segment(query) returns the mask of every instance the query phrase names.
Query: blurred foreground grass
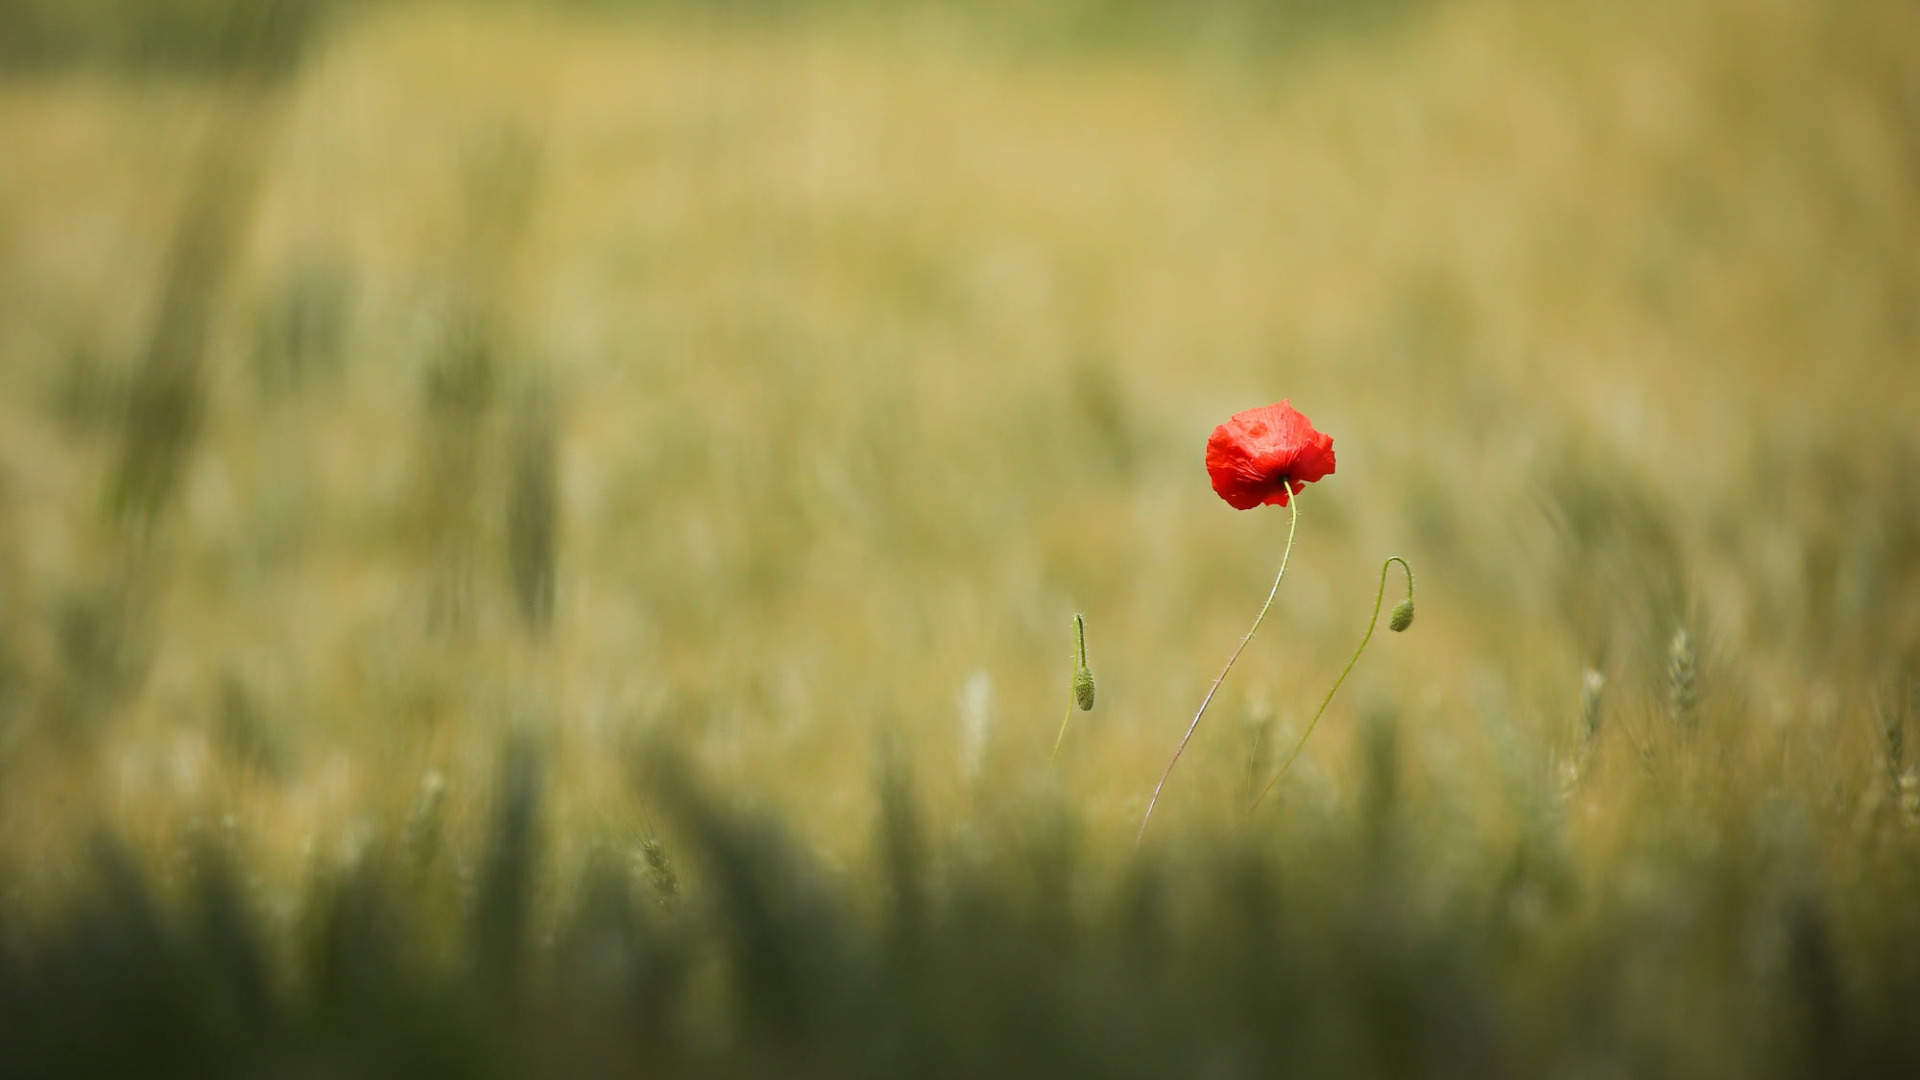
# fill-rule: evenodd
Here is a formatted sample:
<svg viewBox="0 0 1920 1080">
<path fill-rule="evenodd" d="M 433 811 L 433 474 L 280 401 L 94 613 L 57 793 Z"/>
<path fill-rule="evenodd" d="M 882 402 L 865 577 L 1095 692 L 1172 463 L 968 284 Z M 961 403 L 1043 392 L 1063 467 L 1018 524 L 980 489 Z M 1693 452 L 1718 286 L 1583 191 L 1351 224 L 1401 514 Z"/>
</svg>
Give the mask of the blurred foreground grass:
<svg viewBox="0 0 1920 1080">
<path fill-rule="evenodd" d="M 1046 31 L 948 7 L 629 11 L 386 4 L 311 25 L 284 3 L 217 24 L 216 62 L 158 67 L 53 45 L 0 80 L 0 834 L 7 1042 L 48 1070 L 84 1051 L 213 1057 L 566 1072 L 598 1062 L 697 1072 L 1436 1072 L 1752 1074 L 1909 1068 L 1920 954 L 1920 796 L 1905 739 L 1920 703 L 1920 20 L 1905 3 L 1512 3 L 1460 0 L 1252 35 L 1232 4 L 1216 22 L 1087 42 L 1067 5 Z M 1286 396 L 1335 437 L 1341 470 L 1302 496 L 1301 541 L 1278 604 L 1171 783 L 1143 856 L 1127 847 L 1153 779 L 1274 570 L 1284 515 L 1231 512 L 1207 490 L 1199 449 L 1226 414 Z M 1240 810 L 1359 637 L 1379 558 L 1401 552 L 1422 576 L 1415 628 L 1376 643 L 1273 802 L 1244 824 Z M 1086 611 L 1099 696 L 1049 771 L 1075 611 Z M 665 743 L 683 755 L 645 771 L 638 748 Z"/>
</svg>

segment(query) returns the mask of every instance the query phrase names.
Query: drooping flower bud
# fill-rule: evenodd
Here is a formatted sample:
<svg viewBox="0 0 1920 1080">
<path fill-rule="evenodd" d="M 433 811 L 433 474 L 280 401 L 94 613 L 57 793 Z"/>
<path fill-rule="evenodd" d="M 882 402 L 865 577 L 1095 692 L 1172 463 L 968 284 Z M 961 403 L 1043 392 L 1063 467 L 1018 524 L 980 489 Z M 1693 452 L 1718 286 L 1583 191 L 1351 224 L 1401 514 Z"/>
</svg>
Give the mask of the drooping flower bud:
<svg viewBox="0 0 1920 1080">
<path fill-rule="evenodd" d="M 1095 685 L 1093 676 L 1089 668 L 1081 667 L 1075 671 L 1073 679 L 1073 694 L 1078 708 L 1082 711 L 1089 711 L 1093 708 L 1095 700 Z"/>
<path fill-rule="evenodd" d="M 1396 605 L 1391 614 L 1389 626 L 1393 632 L 1403 632 L 1411 626 L 1414 618 L 1414 606 L 1413 601 L 1410 597 L 1403 600 Z"/>
</svg>

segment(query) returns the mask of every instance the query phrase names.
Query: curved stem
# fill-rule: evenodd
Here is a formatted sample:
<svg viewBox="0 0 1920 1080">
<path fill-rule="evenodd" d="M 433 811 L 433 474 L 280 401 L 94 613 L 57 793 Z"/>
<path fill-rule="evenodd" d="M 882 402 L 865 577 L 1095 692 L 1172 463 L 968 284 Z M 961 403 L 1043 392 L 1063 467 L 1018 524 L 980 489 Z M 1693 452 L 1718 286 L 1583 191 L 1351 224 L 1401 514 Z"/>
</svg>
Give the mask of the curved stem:
<svg viewBox="0 0 1920 1080">
<path fill-rule="evenodd" d="M 1193 735 L 1211 700 L 1268 613 L 1286 571 L 1297 529 L 1299 488 L 1295 488 L 1287 504 L 1291 512 L 1288 537 L 1280 567 L 1268 595 L 1252 625 L 1243 637 L 1218 676 L 1213 681 L 1163 773 L 1151 796 L 1136 839 L 1137 848 L 1143 839 L 1154 808 L 1167 780 Z"/>
<path fill-rule="evenodd" d="M 1375 630 L 1384 594 L 1384 586 L 1388 570 L 1393 563 L 1399 563 L 1405 572 L 1407 581 L 1407 600 L 1412 601 L 1414 590 L 1414 580 L 1410 566 L 1404 558 L 1396 555 L 1388 558 L 1382 565 L 1375 603 L 1366 632 L 1351 658 L 1324 698 L 1301 736 L 1278 770 L 1249 805 L 1247 813 L 1251 813 L 1284 775 L 1303 748 L 1305 743 L 1338 690 L 1353 669 Z"/>
<path fill-rule="evenodd" d="M 1066 706 L 1050 759 L 1050 766 L 1056 764 L 1059 750 L 1069 725 L 1075 703 L 1070 689 Z"/>
</svg>

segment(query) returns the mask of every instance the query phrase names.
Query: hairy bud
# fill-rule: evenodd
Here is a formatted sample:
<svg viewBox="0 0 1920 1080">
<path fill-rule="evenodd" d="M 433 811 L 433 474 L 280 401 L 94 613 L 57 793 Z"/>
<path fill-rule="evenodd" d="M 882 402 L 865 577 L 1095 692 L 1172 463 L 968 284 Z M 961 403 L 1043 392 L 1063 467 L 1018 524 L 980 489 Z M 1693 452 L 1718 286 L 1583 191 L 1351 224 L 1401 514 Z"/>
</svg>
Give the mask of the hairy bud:
<svg viewBox="0 0 1920 1080">
<path fill-rule="evenodd" d="M 1074 672 L 1072 684 L 1074 698 L 1078 708 L 1082 711 L 1089 711 L 1093 708 L 1095 700 L 1095 685 L 1093 676 L 1089 668 L 1081 667 Z"/>
<path fill-rule="evenodd" d="M 1396 605 L 1391 614 L 1389 625 L 1390 629 L 1395 632 L 1403 632 L 1411 626 L 1414 618 L 1414 605 L 1412 599 L 1408 597 Z"/>
</svg>

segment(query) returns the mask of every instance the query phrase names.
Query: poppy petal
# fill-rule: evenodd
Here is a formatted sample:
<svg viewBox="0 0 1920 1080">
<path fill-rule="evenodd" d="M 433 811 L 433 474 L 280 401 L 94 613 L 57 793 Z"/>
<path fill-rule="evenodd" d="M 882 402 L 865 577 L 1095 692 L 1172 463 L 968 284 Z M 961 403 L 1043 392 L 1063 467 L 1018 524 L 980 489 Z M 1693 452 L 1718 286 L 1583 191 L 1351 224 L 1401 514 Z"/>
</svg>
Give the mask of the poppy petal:
<svg viewBox="0 0 1920 1080">
<path fill-rule="evenodd" d="M 1284 399 L 1278 404 L 1240 412 L 1215 428 L 1207 443 L 1206 463 L 1214 492 L 1235 509 L 1249 509 L 1261 505 L 1285 506 L 1300 487 L 1334 472 L 1335 462 L 1331 437 L 1314 429 L 1310 421 Z"/>
</svg>

